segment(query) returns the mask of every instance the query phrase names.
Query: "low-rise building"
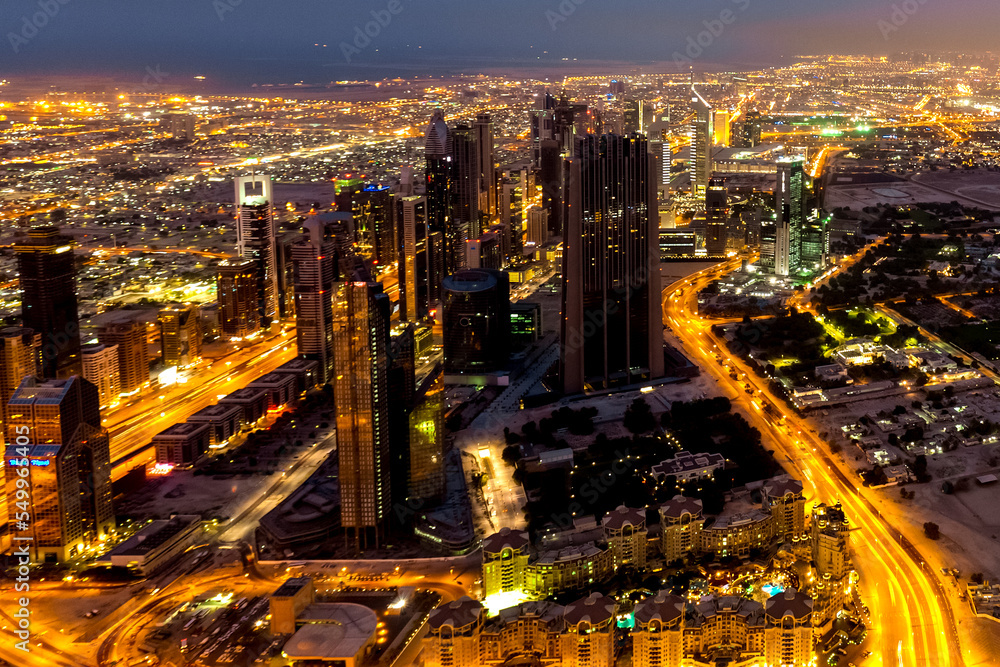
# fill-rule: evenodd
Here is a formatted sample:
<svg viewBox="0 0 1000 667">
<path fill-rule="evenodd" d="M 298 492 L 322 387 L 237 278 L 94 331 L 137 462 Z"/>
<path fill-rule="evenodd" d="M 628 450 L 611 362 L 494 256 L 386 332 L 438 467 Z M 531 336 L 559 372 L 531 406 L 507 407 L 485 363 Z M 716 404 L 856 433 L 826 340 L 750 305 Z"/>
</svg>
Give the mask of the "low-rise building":
<svg viewBox="0 0 1000 667">
<path fill-rule="evenodd" d="M 286 406 L 291 400 L 297 396 L 295 389 L 296 382 L 295 377 L 290 374 L 276 373 L 268 374 L 249 384 L 248 388 L 263 390 L 266 394 L 268 399 L 267 410 L 271 411 L 278 410 Z"/>
<path fill-rule="evenodd" d="M 297 358 L 283 364 L 273 371 L 273 373 L 289 374 L 295 377 L 295 390 L 298 395 L 317 385 L 318 379 L 318 361 L 311 359 Z"/>
<path fill-rule="evenodd" d="M 156 451 L 156 461 L 160 464 L 167 464 L 179 467 L 186 467 L 194 465 L 209 449 L 211 438 L 211 430 L 208 424 L 190 423 L 179 423 L 172 426 L 153 437 L 152 443 Z"/>
<path fill-rule="evenodd" d="M 269 399 L 266 391 L 258 388 L 244 387 L 219 400 L 219 404 L 239 406 L 244 412 L 243 421 L 245 426 L 254 424 L 265 415 Z"/>
<path fill-rule="evenodd" d="M 715 470 L 724 468 L 726 462 L 725 457 L 717 453 L 692 454 L 686 451 L 680 451 L 671 459 L 665 460 L 651 467 L 651 474 L 658 480 L 670 476 L 674 476 L 678 482 L 686 482 L 699 479 L 712 478 Z"/>
<path fill-rule="evenodd" d="M 217 404 L 201 409 L 187 419 L 188 423 L 203 424 L 208 424 L 210 428 L 210 446 L 220 446 L 227 442 L 232 436 L 238 433 L 243 424 L 244 412 L 240 406 L 234 405 Z"/>
<path fill-rule="evenodd" d="M 168 520 L 153 520 L 110 552 L 101 560 L 107 560 L 112 566 L 123 567 L 135 570 L 144 576 L 150 576 L 195 543 L 201 534 L 202 520 L 199 515 L 177 515 Z"/>
<path fill-rule="evenodd" d="M 481 603 L 466 597 L 439 607 L 432 612 L 427 623 L 428 631 L 423 640 L 422 653 L 425 667 L 481 667 L 489 665 L 522 664 L 561 665 L 567 667 L 613 667 L 615 660 L 615 600 L 596 592 L 588 597 L 565 606 L 543 601 L 527 602 L 500 611 L 495 617 L 488 619 Z"/>
</svg>

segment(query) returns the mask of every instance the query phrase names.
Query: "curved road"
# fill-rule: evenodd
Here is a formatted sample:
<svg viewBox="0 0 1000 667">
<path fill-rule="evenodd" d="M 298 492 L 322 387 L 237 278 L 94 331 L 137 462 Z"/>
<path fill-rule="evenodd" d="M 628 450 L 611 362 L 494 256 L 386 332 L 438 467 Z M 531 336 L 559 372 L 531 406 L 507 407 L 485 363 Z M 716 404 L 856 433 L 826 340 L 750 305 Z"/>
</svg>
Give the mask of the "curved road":
<svg viewBox="0 0 1000 667">
<path fill-rule="evenodd" d="M 711 323 L 697 313 L 697 292 L 722 275 L 740 268 L 739 258 L 696 273 L 670 286 L 663 293 L 663 319 L 682 344 L 686 352 L 726 390 L 735 390 L 741 398 L 735 404 L 744 409 L 751 423 L 770 438 L 778 461 L 804 484 L 811 502 L 840 502 L 857 529 L 853 533 L 852 557 L 861 577 L 861 587 L 874 612 L 869 622 L 878 664 L 905 667 L 946 667 L 963 665 L 955 619 L 946 593 L 915 547 L 865 498 L 856 482 L 845 475 L 828 457 L 825 443 L 809 432 L 808 423 L 770 393 L 767 387 L 741 359 L 731 354 L 711 332 Z M 753 398 L 746 394 L 743 385 L 751 385 Z M 730 378 L 731 369 L 736 371 L 738 380 Z M 772 405 L 770 416 L 765 410 L 766 403 Z M 715 357 L 722 357 L 725 368 Z"/>
</svg>

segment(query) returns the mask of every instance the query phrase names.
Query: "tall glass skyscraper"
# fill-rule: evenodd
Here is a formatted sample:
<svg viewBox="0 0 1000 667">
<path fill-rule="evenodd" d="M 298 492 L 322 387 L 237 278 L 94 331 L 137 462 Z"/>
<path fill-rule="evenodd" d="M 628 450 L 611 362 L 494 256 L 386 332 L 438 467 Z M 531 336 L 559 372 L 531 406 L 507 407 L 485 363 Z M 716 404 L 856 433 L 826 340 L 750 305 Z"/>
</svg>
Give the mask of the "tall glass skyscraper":
<svg viewBox="0 0 1000 667">
<path fill-rule="evenodd" d="M 335 285 L 333 299 L 333 326 L 335 364 L 334 397 L 336 406 L 341 506 L 341 522 L 349 539 L 353 538 L 357 549 L 380 545 L 383 537 L 391 505 L 389 432 L 389 377 L 390 302 L 380 283 L 342 282 Z"/>
<path fill-rule="evenodd" d="M 712 107 L 692 86 L 692 108 L 695 114 L 691 124 L 690 135 L 691 142 L 690 151 L 690 167 L 692 194 L 703 195 L 707 188 L 712 172 L 712 153 L 714 124 Z"/>
<path fill-rule="evenodd" d="M 660 312 L 660 285 L 655 160 L 648 150 L 648 141 L 640 135 L 608 135 L 588 135 L 577 138 L 574 157 L 565 162 L 567 190 L 565 243 L 564 248 L 561 370 L 565 392 L 571 393 L 629 384 L 664 375 L 662 316 Z"/>
<path fill-rule="evenodd" d="M 262 326 L 266 327 L 279 316 L 278 300 L 279 294 L 275 222 L 273 212 L 273 189 L 270 176 L 257 174 L 235 178 L 237 216 L 237 249 L 240 257 L 254 262 L 256 271 L 258 311 Z"/>
<path fill-rule="evenodd" d="M 15 245 L 22 302 L 21 313 L 24 326 L 42 334 L 41 371 L 43 377 L 62 378 L 82 374 L 82 364 L 73 244 L 72 238 L 60 235 L 58 227 L 44 226 L 29 230 L 28 239 Z"/>
<path fill-rule="evenodd" d="M 775 260 L 775 274 L 781 276 L 788 276 L 797 273 L 801 267 L 801 238 L 806 216 L 806 202 L 804 161 L 798 157 L 778 159 L 778 171 L 775 195 L 776 225 Z"/>
<path fill-rule="evenodd" d="M 725 255 L 727 246 L 727 227 L 729 222 L 730 212 L 728 197 L 728 190 L 725 178 L 711 178 L 705 195 L 706 211 L 706 251 L 709 256 L 720 256 Z"/>
<path fill-rule="evenodd" d="M 98 388 L 78 375 L 68 378 L 41 382 L 26 377 L 7 403 L 5 466 L 7 497 L 14 498 L 18 487 L 18 468 L 28 468 L 31 488 L 29 532 L 33 561 L 61 562 L 81 554 L 85 547 L 113 530 L 115 523 L 112 501 L 110 442 L 108 432 L 101 427 Z M 10 502 L 7 509 L 11 525 L 17 526 L 17 515 L 25 510 Z"/>
</svg>

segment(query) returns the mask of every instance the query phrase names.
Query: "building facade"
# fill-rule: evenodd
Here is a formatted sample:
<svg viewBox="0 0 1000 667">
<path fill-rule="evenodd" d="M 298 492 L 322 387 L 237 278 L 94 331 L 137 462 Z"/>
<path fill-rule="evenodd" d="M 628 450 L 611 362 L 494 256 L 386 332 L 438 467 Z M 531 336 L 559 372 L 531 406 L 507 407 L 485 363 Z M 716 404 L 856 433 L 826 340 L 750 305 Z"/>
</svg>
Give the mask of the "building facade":
<svg viewBox="0 0 1000 667">
<path fill-rule="evenodd" d="M 388 296 L 382 292 L 381 283 L 336 283 L 334 288 L 333 325 L 334 355 L 334 397 L 336 406 L 342 525 L 359 549 L 364 545 L 380 543 L 391 506 L 391 488 L 390 484 L 388 356 L 390 306 Z"/>
<path fill-rule="evenodd" d="M 15 244 L 21 295 L 21 319 L 24 326 L 42 334 L 41 361 L 41 376 L 49 378 L 65 378 L 82 373 L 81 347 L 74 258 L 72 238 L 60 234 L 58 227 L 46 226 L 29 229 L 28 239 Z"/>
<path fill-rule="evenodd" d="M 654 158 L 648 152 L 648 144 L 642 136 L 586 135 L 577 139 L 575 157 L 566 161 L 566 229 L 563 256 L 563 320 L 561 328 L 561 374 L 565 393 L 626 385 L 664 375 L 663 330 L 660 302 L 657 196 L 653 173 Z"/>
<path fill-rule="evenodd" d="M 79 375 L 41 382 L 26 377 L 7 404 L 5 467 L 7 498 L 15 498 L 18 487 L 19 469 L 27 469 L 32 492 L 29 502 L 29 521 L 30 547 L 33 561 L 59 563 L 79 555 L 86 548 L 114 530 L 115 521 L 112 503 L 110 443 L 108 432 L 101 427 L 98 390 Z M 10 525 L 17 526 L 24 508 L 12 503 L 7 506 Z"/>
<path fill-rule="evenodd" d="M 257 305 L 257 295 L 258 291 L 256 265 L 252 262 L 238 260 L 234 262 L 224 262 L 219 265 L 217 277 L 217 297 L 219 305 L 219 327 L 224 338 L 231 339 L 243 339 L 260 331 L 261 321 Z"/>
</svg>

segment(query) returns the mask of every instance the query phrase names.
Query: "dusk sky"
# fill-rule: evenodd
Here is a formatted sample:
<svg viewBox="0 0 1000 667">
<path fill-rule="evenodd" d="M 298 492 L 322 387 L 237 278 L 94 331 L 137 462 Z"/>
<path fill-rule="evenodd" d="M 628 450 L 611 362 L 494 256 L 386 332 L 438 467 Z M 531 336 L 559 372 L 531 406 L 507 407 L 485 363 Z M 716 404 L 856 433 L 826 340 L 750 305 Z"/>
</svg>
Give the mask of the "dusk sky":
<svg viewBox="0 0 1000 667">
<path fill-rule="evenodd" d="M 562 59 L 644 64 L 671 63 L 701 37 L 700 55 L 694 48 L 696 67 L 781 64 L 782 58 L 807 53 L 888 53 L 907 50 L 989 50 L 1000 32 L 1000 16 L 994 0 L 624 0 L 510 0 L 501 3 L 478 0 L 396 0 L 397 15 L 388 14 L 389 0 L 291 0 L 282 3 L 267 0 L 3 0 L 0 75 L 56 73 L 110 73 L 127 80 L 141 80 L 147 68 L 157 68 L 179 81 L 200 74 L 220 83 L 307 82 L 385 77 L 397 74 L 474 72 L 491 68 L 563 65 Z M 367 45 L 345 58 L 342 43 L 353 44 L 357 29 L 372 21 L 372 10 L 392 18 Z M 23 19 L 41 11 L 40 6 L 59 7 L 35 34 Z M 732 12 L 718 36 L 706 34 L 705 22 L 717 22 L 725 9 Z"/>
</svg>

